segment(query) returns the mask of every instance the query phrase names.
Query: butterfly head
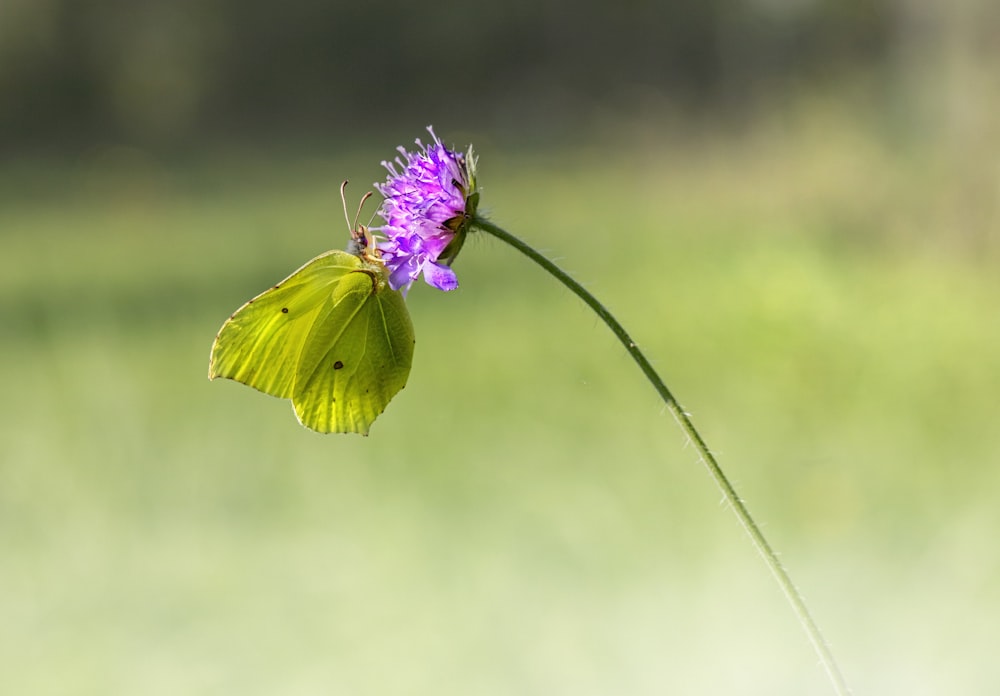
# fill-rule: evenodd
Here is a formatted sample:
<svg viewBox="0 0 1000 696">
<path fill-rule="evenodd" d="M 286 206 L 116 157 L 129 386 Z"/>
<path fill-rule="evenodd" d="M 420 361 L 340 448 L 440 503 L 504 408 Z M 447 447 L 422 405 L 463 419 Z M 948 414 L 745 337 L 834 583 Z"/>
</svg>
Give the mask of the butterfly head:
<svg viewBox="0 0 1000 696">
<path fill-rule="evenodd" d="M 350 253 L 370 262 L 381 261 L 381 256 L 368 227 L 359 223 L 360 215 L 365 203 L 373 194 L 369 191 L 361 198 L 353 223 L 348 216 L 345 192 L 348 181 L 344 180 L 340 190 L 345 218 L 347 222 L 350 238 L 345 249 Z"/>
</svg>

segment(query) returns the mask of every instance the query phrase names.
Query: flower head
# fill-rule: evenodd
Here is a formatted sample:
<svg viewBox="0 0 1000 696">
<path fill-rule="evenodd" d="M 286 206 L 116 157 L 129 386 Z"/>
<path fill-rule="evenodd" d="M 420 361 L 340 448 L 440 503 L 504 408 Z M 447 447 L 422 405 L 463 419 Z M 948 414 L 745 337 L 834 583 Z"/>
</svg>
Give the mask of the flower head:
<svg viewBox="0 0 1000 696">
<path fill-rule="evenodd" d="M 475 186 L 475 158 L 471 148 L 465 155 L 453 151 L 443 145 L 432 129 L 427 127 L 434 141 L 425 146 L 419 139 L 415 142 L 420 149 L 412 153 L 400 147 L 401 156 L 393 162 L 382 162 L 389 174 L 385 182 L 374 186 L 385 198 L 378 212 L 386 224 L 371 229 L 387 238 L 377 246 L 389 271 L 390 287 L 406 291 L 421 273 L 427 283 L 442 290 L 451 290 L 457 287 L 457 279 L 450 265 L 461 248 L 478 203 L 478 193 Z"/>
</svg>

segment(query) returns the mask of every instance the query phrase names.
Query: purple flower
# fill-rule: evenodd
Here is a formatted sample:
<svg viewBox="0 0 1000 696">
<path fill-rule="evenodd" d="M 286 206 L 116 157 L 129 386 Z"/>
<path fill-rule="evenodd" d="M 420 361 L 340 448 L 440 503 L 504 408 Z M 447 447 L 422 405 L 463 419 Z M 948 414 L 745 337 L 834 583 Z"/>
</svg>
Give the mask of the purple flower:
<svg viewBox="0 0 1000 696">
<path fill-rule="evenodd" d="M 385 225 L 371 229 L 387 238 L 377 245 L 388 271 L 391 288 L 406 290 L 421 273 L 427 283 L 441 290 L 454 290 L 459 282 L 450 266 L 461 247 L 478 203 L 478 193 L 475 188 L 475 159 L 471 147 L 466 155 L 449 150 L 428 126 L 433 142 L 426 145 L 417 140 L 418 151 L 411 153 L 400 147 L 401 156 L 393 162 L 382 162 L 389 173 L 385 183 L 374 185 L 384 198 L 378 213 L 385 221 Z"/>
</svg>

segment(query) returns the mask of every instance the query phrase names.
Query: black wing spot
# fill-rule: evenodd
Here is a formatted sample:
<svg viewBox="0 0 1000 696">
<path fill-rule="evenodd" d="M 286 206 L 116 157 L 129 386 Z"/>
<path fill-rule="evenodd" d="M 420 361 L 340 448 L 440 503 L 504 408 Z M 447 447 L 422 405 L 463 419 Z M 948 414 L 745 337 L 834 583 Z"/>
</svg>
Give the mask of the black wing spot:
<svg viewBox="0 0 1000 696">
<path fill-rule="evenodd" d="M 287 314 L 289 311 L 287 307 L 283 307 L 281 310 L 282 313 Z"/>
<path fill-rule="evenodd" d="M 338 360 L 334 362 L 334 369 L 337 370 L 341 369 L 344 367 L 344 363 L 342 361 Z"/>
</svg>

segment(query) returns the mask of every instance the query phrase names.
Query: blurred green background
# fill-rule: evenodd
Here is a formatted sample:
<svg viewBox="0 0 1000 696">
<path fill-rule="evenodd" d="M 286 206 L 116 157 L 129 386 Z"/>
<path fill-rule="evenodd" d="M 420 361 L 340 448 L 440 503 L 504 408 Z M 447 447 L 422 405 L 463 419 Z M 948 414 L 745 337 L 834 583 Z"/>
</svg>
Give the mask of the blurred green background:
<svg viewBox="0 0 1000 696">
<path fill-rule="evenodd" d="M 570 294 L 499 242 L 474 237 L 457 263 L 461 288 L 445 296 L 418 284 L 408 296 L 418 342 L 411 380 L 366 437 L 316 435 L 298 426 L 288 404 L 233 383 L 206 380 L 209 346 L 222 321 L 243 302 L 317 254 L 347 241 L 337 188 L 348 177 L 352 201 L 384 174 L 378 164 L 433 124 L 446 142 L 479 149 L 483 203 L 494 219 L 559 261 L 617 314 L 686 406 L 799 584 L 858 694 L 996 694 L 1000 688 L 1000 548 L 998 396 L 1000 392 L 1000 95 L 997 3 L 866 0 L 441 4 L 386 3 L 4 0 L 0 5 L 0 553 L 0 679 L 6 694 L 826 694 L 832 691 L 785 602 L 663 406 L 606 329 Z"/>
</svg>

